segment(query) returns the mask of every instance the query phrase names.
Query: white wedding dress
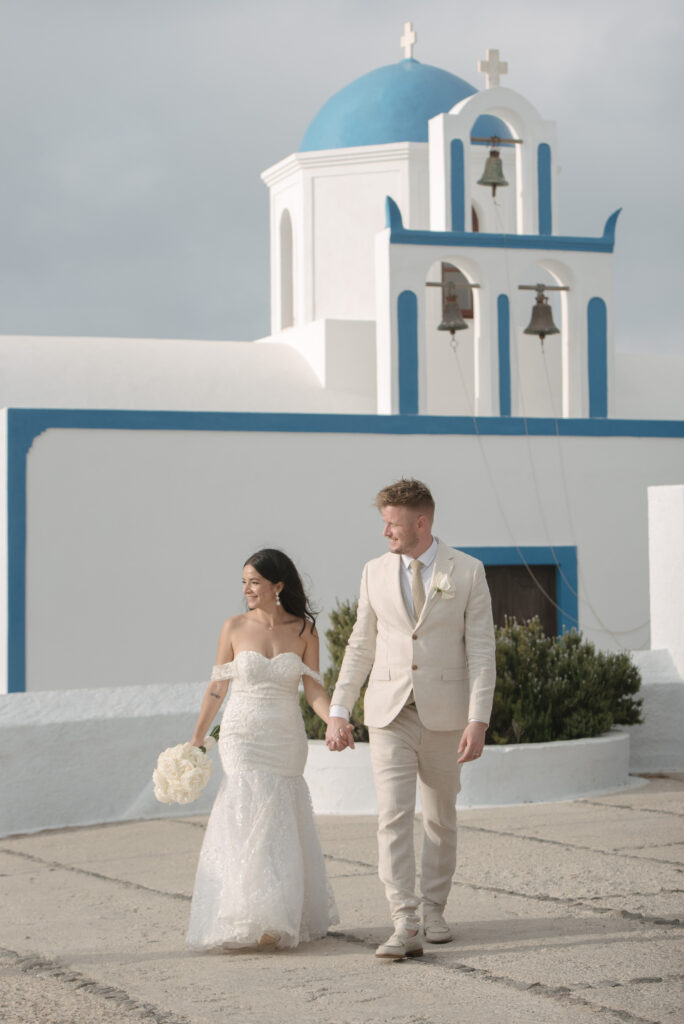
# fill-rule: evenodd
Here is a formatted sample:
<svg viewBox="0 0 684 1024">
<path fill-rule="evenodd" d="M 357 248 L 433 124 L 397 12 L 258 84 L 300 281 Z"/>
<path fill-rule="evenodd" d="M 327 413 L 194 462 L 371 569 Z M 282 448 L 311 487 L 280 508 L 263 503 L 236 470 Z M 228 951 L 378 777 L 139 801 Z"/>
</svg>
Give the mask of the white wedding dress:
<svg viewBox="0 0 684 1024">
<path fill-rule="evenodd" d="M 187 943 L 194 948 L 255 946 L 266 933 L 277 937 L 277 947 L 288 947 L 322 937 L 338 919 L 313 818 L 311 799 L 303 774 L 308 747 L 298 696 L 302 673 L 315 676 L 294 652 L 282 653 L 270 659 L 255 651 L 243 651 L 232 661 L 213 671 L 212 679 L 231 679 L 230 693 L 222 717 L 218 751 L 225 772 L 206 829 L 195 880 Z"/>
</svg>

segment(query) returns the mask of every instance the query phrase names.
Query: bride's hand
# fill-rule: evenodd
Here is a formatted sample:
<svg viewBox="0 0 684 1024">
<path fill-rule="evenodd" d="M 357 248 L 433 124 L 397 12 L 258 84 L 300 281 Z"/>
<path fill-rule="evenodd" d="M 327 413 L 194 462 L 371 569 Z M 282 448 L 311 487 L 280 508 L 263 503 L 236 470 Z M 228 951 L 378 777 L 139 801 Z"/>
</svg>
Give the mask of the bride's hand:
<svg viewBox="0 0 684 1024">
<path fill-rule="evenodd" d="M 329 720 L 326 732 L 326 744 L 330 750 L 339 751 L 346 749 L 347 746 L 354 748 L 353 727 L 344 718 L 332 716 Z"/>
</svg>

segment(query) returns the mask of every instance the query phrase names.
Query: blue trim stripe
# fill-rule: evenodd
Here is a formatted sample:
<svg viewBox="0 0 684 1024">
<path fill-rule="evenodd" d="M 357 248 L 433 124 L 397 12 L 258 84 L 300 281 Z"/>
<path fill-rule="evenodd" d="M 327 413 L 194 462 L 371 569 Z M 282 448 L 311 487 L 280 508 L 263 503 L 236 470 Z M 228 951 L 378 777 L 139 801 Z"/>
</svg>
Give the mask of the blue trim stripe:
<svg viewBox="0 0 684 1024">
<path fill-rule="evenodd" d="M 7 441 L 8 473 L 7 488 L 8 556 L 8 579 L 7 660 L 8 692 L 24 692 L 26 683 L 26 562 L 27 540 L 27 456 L 35 436 L 33 425 L 24 418 L 18 422 L 13 410 L 9 410 L 7 420 Z"/>
<path fill-rule="evenodd" d="M 500 415 L 509 417 L 511 413 L 511 373 L 510 350 L 510 319 L 509 298 L 504 294 L 500 294 L 497 299 L 498 339 L 499 385 L 499 409 Z"/>
<path fill-rule="evenodd" d="M 504 565 L 551 565 L 557 567 L 555 600 L 558 607 L 558 617 L 557 626 L 559 633 L 578 628 L 578 569 L 577 548 L 573 546 L 546 547 L 542 546 L 517 547 L 466 547 L 459 549 L 481 561 L 485 566 Z"/>
<path fill-rule="evenodd" d="M 398 329 L 398 365 L 399 387 L 399 415 L 416 415 L 419 411 L 418 373 L 418 346 L 417 323 L 418 307 L 417 298 L 414 292 L 406 290 L 399 295 L 397 305 Z"/>
<path fill-rule="evenodd" d="M 538 146 L 537 157 L 538 195 L 538 218 L 539 234 L 544 235 L 552 235 L 552 193 L 551 170 L 551 149 L 547 143 L 542 143 Z"/>
<path fill-rule="evenodd" d="M 225 431 L 442 435 L 537 436 L 611 437 L 684 438 L 684 420 L 649 420 L 553 418 L 491 417 L 411 415 L 233 412 L 202 412 L 10 408 L 8 412 L 8 431 L 14 443 L 29 449 L 35 438 L 48 429 Z"/>
<path fill-rule="evenodd" d="M 615 229 L 620 210 L 615 211 L 606 221 L 603 235 L 599 238 L 575 236 L 546 235 L 500 234 L 480 232 L 456 231 L 446 232 L 408 229 L 404 228 L 399 208 L 390 197 L 386 197 L 386 223 L 390 230 L 390 243 L 397 244 L 449 247 L 498 248 L 508 249 L 566 251 L 581 251 L 601 253 L 613 253 L 615 241 Z"/>
<path fill-rule="evenodd" d="M 452 232 L 465 232 L 465 185 L 464 152 L 463 142 L 459 139 L 453 139 L 450 147 L 451 159 L 451 220 Z"/>
<path fill-rule="evenodd" d="M 607 346 L 607 309 L 605 301 L 598 297 L 594 297 L 588 302 L 587 312 L 588 342 L 589 417 L 607 417 L 608 413 Z"/>
</svg>

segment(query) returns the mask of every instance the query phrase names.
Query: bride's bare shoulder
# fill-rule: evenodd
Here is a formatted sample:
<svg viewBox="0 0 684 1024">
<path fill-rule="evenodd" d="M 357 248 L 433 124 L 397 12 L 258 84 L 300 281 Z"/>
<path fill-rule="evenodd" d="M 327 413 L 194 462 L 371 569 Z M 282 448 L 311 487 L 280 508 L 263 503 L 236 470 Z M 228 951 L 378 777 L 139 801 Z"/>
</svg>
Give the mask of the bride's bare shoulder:
<svg viewBox="0 0 684 1024">
<path fill-rule="evenodd" d="M 223 624 L 219 637 L 217 659 L 216 664 L 222 664 L 231 661 L 234 655 L 234 649 L 239 635 L 244 629 L 247 617 L 244 613 L 227 618 Z"/>
<path fill-rule="evenodd" d="M 306 640 L 313 638 L 318 639 L 318 633 L 314 623 L 307 619 L 304 622 L 304 627 L 301 636 Z"/>
<path fill-rule="evenodd" d="M 230 617 L 225 620 L 221 629 L 221 637 L 229 637 L 240 631 L 246 624 L 247 620 L 247 616 L 244 612 Z"/>
</svg>

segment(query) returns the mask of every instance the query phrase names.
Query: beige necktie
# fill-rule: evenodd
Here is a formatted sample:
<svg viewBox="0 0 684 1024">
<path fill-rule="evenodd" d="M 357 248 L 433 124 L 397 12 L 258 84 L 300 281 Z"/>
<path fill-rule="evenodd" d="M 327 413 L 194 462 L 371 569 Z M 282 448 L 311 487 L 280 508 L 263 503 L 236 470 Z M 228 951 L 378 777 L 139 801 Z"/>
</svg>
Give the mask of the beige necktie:
<svg viewBox="0 0 684 1024">
<path fill-rule="evenodd" d="M 411 561 L 410 566 L 412 573 L 411 591 L 414 608 L 414 613 L 416 621 L 419 619 L 425 603 L 425 592 L 421 572 L 423 565 L 420 560 L 415 559 Z"/>
</svg>

